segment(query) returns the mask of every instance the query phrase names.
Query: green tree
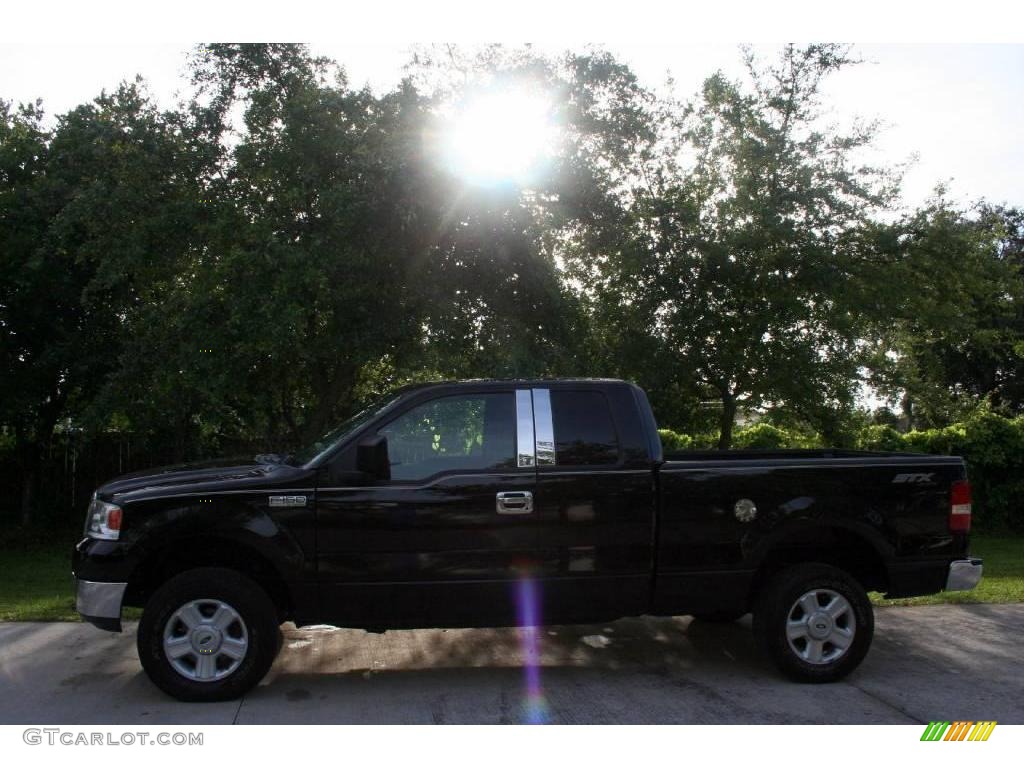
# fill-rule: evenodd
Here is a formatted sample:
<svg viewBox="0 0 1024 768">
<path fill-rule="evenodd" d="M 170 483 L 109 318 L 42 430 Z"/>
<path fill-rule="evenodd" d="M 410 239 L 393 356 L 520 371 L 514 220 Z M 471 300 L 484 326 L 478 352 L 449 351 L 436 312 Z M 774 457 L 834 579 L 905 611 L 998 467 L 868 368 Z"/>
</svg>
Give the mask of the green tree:
<svg viewBox="0 0 1024 768">
<path fill-rule="evenodd" d="M 149 284 L 173 276 L 196 196 L 191 175 L 178 162 L 182 154 L 175 125 L 151 105 L 138 84 L 127 84 L 61 116 L 52 132 L 41 128 L 43 116 L 38 106 L 13 112 L 4 104 L 0 152 L 2 157 L 0 250 L 3 254 L 2 299 L 4 423 L 13 427 L 17 439 L 23 483 L 22 522 L 30 523 L 42 451 L 49 442 L 56 422 L 68 412 L 82 414 L 111 378 L 124 375 L 117 364 L 138 307 L 145 302 Z"/>
<path fill-rule="evenodd" d="M 443 170 L 437 175 L 451 226 L 444 230 L 444 241 L 428 262 L 432 274 L 427 326 L 433 368 L 464 376 L 526 375 L 598 373 L 604 369 L 590 342 L 591 330 L 585 304 L 572 291 L 564 269 L 566 243 L 583 238 L 590 244 L 612 236 L 620 219 L 615 191 L 629 171 L 632 147 L 649 128 L 642 105 L 647 96 L 628 67 L 601 51 L 548 58 L 531 50 L 491 46 L 472 54 L 449 46 L 418 51 L 410 68 L 411 78 L 437 109 L 456 109 L 481 94 L 513 88 L 548 97 L 551 121 L 560 128 L 550 147 L 546 167 L 523 185 L 511 182 L 484 189 Z"/>
<path fill-rule="evenodd" d="M 873 216 L 892 202 L 896 187 L 892 174 L 856 163 L 855 151 L 870 144 L 875 127 L 868 124 L 840 134 L 820 126 L 821 83 L 826 76 L 852 63 L 844 48 L 832 44 L 784 48 L 776 65 L 762 66 L 748 53 L 749 88 L 718 74 L 710 77 L 693 105 L 667 105 L 661 113 L 664 137 L 639 155 L 640 174 L 628 202 L 628 224 L 618 245 L 590 259 L 586 282 L 603 327 L 613 328 L 618 347 L 652 350 L 647 363 L 698 400 L 713 397 L 720 401 L 719 446 L 729 447 L 737 410 L 770 404 L 799 412 L 830 440 L 840 435 L 838 414 L 850 407 L 857 371 L 860 306 L 864 295 L 863 271 L 874 240 L 868 236 Z"/>
<path fill-rule="evenodd" d="M 1020 413 L 1024 403 L 1024 217 L 1020 211 L 978 203 L 972 210 L 960 210 L 943 197 L 941 191 L 931 202 L 892 226 L 890 258 L 875 283 L 891 295 L 890 310 L 873 327 L 870 366 L 872 384 L 893 402 L 900 402 L 905 427 L 938 427 L 964 418 L 984 401 L 1008 413 Z"/>
<path fill-rule="evenodd" d="M 67 389 L 62 386 L 61 363 L 53 351 L 64 330 L 62 323 L 48 322 L 55 312 L 48 300 L 47 279 L 53 270 L 38 245 L 56 208 L 43 190 L 50 134 L 42 127 L 43 113 L 38 103 L 13 109 L 10 103 L 0 101 L 0 261 L 0 353 L 4 357 L 0 369 L 0 403 L 3 424 L 14 431 L 18 467 L 22 476 L 21 515 L 23 524 L 30 522 L 41 451 L 66 401 Z"/>
<path fill-rule="evenodd" d="M 139 309 L 122 359 L 132 361 L 133 377 L 110 384 L 94 411 L 125 413 L 132 427 L 170 444 L 177 459 L 203 454 L 238 438 L 275 448 L 305 442 L 382 388 L 426 376 L 524 376 L 580 370 L 571 338 L 584 318 L 560 281 L 554 256 L 559 231 L 593 212 L 595 169 L 616 147 L 606 128 L 617 107 L 609 95 L 630 84 L 626 72 L 606 57 L 573 57 L 555 66 L 537 57 L 493 49 L 473 65 L 483 77 L 536 78 L 553 93 L 570 89 L 577 150 L 585 144 L 590 160 L 574 160 L 579 152 L 562 149 L 554 171 L 533 188 L 476 189 L 435 161 L 429 141 L 441 105 L 472 96 L 472 84 L 464 78 L 457 89 L 428 87 L 412 78 L 382 96 L 349 88 L 342 69 L 296 45 L 211 45 L 198 47 L 192 58 L 196 95 L 178 114 L 178 129 L 198 191 L 194 227 L 169 279 L 156 285 Z"/>
<path fill-rule="evenodd" d="M 343 71 L 331 62 L 313 58 L 303 46 L 214 45 L 200 47 L 193 60 L 198 93 L 189 110 L 196 134 L 219 147 L 204 185 L 212 216 L 201 246 L 190 258 L 189 280 L 171 288 L 135 347 L 162 350 L 137 390 L 161 393 L 195 435 L 204 431 L 262 436 L 269 443 L 297 445 L 321 433 L 376 388 L 412 377 L 424 367 L 444 375 L 522 375 L 542 372 L 562 341 L 558 307 L 563 295 L 553 268 L 538 252 L 533 215 L 516 190 L 470 195 L 459 180 L 427 157 L 425 137 L 433 125 L 436 96 L 422 95 L 409 80 L 383 96 L 348 88 Z"/>
</svg>

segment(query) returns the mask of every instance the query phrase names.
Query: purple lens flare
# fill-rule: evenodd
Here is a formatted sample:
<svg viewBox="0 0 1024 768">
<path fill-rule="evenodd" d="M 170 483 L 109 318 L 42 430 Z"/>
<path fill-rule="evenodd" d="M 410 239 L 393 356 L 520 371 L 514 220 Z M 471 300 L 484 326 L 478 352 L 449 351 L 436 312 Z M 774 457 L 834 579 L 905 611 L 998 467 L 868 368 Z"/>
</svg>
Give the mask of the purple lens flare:
<svg viewBox="0 0 1024 768">
<path fill-rule="evenodd" d="M 529 724 L 543 724 L 549 722 L 549 713 L 541 683 L 541 656 L 539 647 L 540 603 L 537 584 L 527 570 L 520 574 L 517 589 L 517 616 L 523 660 L 526 694 L 523 709 L 523 721 Z"/>
</svg>

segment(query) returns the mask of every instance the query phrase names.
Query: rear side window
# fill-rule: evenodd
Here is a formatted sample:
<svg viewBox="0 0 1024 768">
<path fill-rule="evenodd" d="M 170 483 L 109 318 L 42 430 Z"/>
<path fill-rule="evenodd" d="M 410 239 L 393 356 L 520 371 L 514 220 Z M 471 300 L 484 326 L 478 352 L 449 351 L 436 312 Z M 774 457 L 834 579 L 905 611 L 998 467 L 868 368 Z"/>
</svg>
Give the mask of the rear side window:
<svg viewBox="0 0 1024 768">
<path fill-rule="evenodd" d="M 594 391 L 554 390 L 550 391 L 557 465 L 566 466 L 593 465 L 608 465 L 618 463 L 619 445 L 608 402 L 602 393 Z"/>
</svg>

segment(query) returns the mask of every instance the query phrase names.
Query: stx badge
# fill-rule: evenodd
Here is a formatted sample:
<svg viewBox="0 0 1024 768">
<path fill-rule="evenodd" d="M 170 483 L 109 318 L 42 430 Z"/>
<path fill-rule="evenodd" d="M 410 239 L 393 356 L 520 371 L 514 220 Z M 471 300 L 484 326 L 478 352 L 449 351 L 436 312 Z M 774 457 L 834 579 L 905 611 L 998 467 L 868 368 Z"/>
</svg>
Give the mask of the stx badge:
<svg viewBox="0 0 1024 768">
<path fill-rule="evenodd" d="M 934 479 L 934 473 L 903 473 L 895 476 L 892 482 L 895 484 L 901 484 L 905 483 L 914 484 L 931 483 Z"/>
</svg>

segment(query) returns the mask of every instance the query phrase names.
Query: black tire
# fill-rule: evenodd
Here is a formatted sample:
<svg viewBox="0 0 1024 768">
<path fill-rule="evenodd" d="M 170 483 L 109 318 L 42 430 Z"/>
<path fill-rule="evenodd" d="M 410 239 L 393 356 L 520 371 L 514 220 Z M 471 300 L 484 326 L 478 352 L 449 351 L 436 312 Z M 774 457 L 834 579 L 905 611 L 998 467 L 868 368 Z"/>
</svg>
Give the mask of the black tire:
<svg viewBox="0 0 1024 768">
<path fill-rule="evenodd" d="M 152 595 L 145 608 L 138 628 L 137 645 L 140 661 L 150 680 L 164 692 L 182 701 L 219 701 L 237 698 L 259 683 L 271 666 L 279 650 L 281 634 L 275 605 L 259 585 L 238 572 L 221 568 L 199 568 L 181 573 L 164 584 Z M 243 623 L 233 631 L 244 633 L 247 646 L 235 669 L 221 678 L 212 680 L 193 680 L 174 668 L 164 650 L 164 630 L 176 612 L 191 601 L 221 601 L 235 610 Z"/>
<path fill-rule="evenodd" d="M 811 563 L 789 567 L 773 576 L 761 591 L 755 608 L 753 625 L 755 636 L 781 671 L 796 682 L 825 683 L 841 680 L 859 665 L 869 650 L 874 630 L 873 609 L 864 589 L 850 574 L 830 565 Z M 787 624 L 791 619 L 801 623 L 807 615 L 808 632 L 829 633 L 823 641 L 810 635 L 794 638 L 792 645 L 787 633 Z M 833 593 L 844 598 L 848 606 L 838 618 L 832 618 L 824 608 L 830 603 Z M 808 614 L 796 603 L 801 597 L 821 590 L 808 601 L 819 608 Z M 852 630 L 852 639 L 847 640 L 831 629 L 834 625 L 843 633 Z M 812 621 L 812 617 L 821 617 L 819 624 Z M 808 660 L 819 655 L 815 664 Z M 828 638 L 835 638 L 837 644 L 832 644 Z M 848 644 L 844 650 L 839 646 L 844 642 Z"/>
<path fill-rule="evenodd" d="M 709 612 L 692 614 L 692 619 L 700 622 L 714 624 L 725 624 L 734 622 L 746 615 L 746 612 L 732 611 L 719 611 L 717 612 Z"/>
</svg>

